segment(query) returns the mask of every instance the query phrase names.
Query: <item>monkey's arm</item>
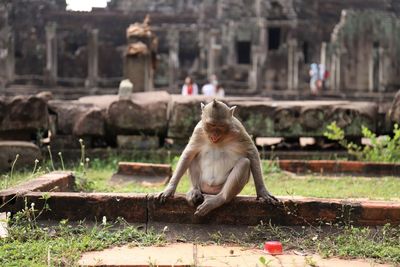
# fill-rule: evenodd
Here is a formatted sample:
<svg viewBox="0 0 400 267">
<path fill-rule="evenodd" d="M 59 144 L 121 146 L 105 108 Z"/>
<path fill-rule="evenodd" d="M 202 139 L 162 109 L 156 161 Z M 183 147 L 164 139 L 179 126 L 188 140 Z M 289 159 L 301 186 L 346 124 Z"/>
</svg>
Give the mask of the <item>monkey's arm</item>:
<svg viewBox="0 0 400 267">
<path fill-rule="evenodd" d="M 192 161 L 199 152 L 199 139 L 198 141 L 199 136 L 198 131 L 195 130 L 188 144 L 185 148 L 178 162 L 176 169 L 171 178 L 166 188 L 156 197 L 163 203 L 167 197 L 173 196 L 176 190 L 178 184 L 181 178 L 185 173 L 189 166 Z"/>
<path fill-rule="evenodd" d="M 277 202 L 278 201 L 274 196 L 270 194 L 266 188 L 264 183 L 263 178 L 260 158 L 257 150 L 254 146 L 254 149 L 250 152 L 248 156 L 250 161 L 250 166 L 251 172 L 253 177 L 257 195 L 257 198 L 261 198 L 262 200 L 271 201 Z"/>
</svg>

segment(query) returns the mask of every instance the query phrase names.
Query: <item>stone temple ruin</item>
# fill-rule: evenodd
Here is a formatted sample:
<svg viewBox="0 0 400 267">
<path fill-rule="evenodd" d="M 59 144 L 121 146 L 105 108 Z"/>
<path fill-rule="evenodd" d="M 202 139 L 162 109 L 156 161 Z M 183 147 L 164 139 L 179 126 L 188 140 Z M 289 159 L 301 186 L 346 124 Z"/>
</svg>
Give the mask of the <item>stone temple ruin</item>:
<svg viewBox="0 0 400 267">
<path fill-rule="evenodd" d="M 33 1 L 14 1 L 0 8 L 0 74 L 2 87 L 18 84 L 77 87 L 82 89 L 77 94 L 112 92 L 122 78 L 139 79 L 133 75 L 144 72 L 146 86 L 137 85 L 134 91 L 161 90 L 177 93 L 186 75 L 191 75 L 198 84 L 205 84 L 209 75 L 216 74 L 228 95 L 255 94 L 296 99 L 309 94 L 309 69 L 311 63 L 322 63 L 330 73 L 324 94 L 339 97 L 366 96 L 375 97 L 374 93 L 390 98 L 400 84 L 398 72 L 399 61 L 398 36 L 400 4 L 397 0 L 342 1 L 334 0 L 319 1 L 289 0 L 235 0 L 169 1 L 161 0 L 143 1 L 111 0 L 106 8 L 85 12 L 65 11 L 65 1 Z M 136 57 L 143 62 L 143 69 L 136 69 L 131 59 Z M 151 20 L 151 31 L 146 22 L 140 26 L 147 13 Z M 65 89 L 61 93 L 64 97 L 70 93 Z"/>
<path fill-rule="evenodd" d="M 216 74 L 228 97 L 223 100 L 228 104 L 238 106 L 237 114 L 253 137 L 280 137 L 290 140 L 306 137 L 322 138 L 326 126 L 333 121 L 345 130 L 348 137 L 359 140 L 361 136 L 360 126 L 365 125 L 379 134 L 389 134 L 395 122 L 399 122 L 399 95 L 393 100 L 400 84 L 400 18 L 400 2 L 395 0 L 339 0 L 237 0 L 233 1 L 219 0 L 139 1 L 111 0 L 106 8 L 97 8 L 89 12 L 67 11 L 64 0 L 32 0 L 28 1 L 14 1 L 0 7 L 0 140 L 35 141 L 44 139 L 56 150 L 79 149 L 78 139 L 82 138 L 88 148 L 155 149 L 185 143 L 200 116 L 200 102 L 210 100 L 201 96 L 189 98 L 177 95 L 185 77 L 190 74 L 201 87 L 211 74 Z M 310 63 L 322 63 L 330 73 L 318 101 L 275 101 L 316 99 L 310 93 L 309 82 Z M 13 156 L 4 161 L 8 167 Z M 120 97 L 116 95 L 120 83 Z"/>
</svg>

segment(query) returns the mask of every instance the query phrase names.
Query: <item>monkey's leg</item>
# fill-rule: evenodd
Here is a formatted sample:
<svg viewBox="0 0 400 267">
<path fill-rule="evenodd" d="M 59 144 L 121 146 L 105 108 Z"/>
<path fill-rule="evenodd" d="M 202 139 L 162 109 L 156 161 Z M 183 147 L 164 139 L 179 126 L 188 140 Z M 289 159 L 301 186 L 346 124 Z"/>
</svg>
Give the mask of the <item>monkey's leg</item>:
<svg viewBox="0 0 400 267">
<path fill-rule="evenodd" d="M 201 194 L 200 185 L 200 177 L 201 171 L 199 158 L 197 156 L 191 163 L 189 167 L 189 175 L 191 180 L 192 186 L 191 190 L 186 194 L 186 198 L 189 204 L 192 206 L 198 205 L 202 203 L 204 199 L 202 192 Z"/>
<path fill-rule="evenodd" d="M 220 193 L 216 195 L 205 195 L 204 201 L 201 205 L 197 207 L 195 214 L 201 216 L 203 216 L 212 210 L 230 201 L 237 195 L 238 195 L 247 183 L 249 179 L 250 173 L 250 160 L 246 158 L 241 158 L 236 164 L 230 173 Z"/>
</svg>

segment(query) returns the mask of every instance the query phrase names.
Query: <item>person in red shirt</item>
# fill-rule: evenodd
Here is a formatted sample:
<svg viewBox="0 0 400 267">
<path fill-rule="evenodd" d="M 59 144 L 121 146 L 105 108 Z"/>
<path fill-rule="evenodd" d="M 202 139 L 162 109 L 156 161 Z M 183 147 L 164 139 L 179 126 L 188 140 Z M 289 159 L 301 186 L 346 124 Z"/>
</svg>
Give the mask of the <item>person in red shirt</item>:
<svg viewBox="0 0 400 267">
<path fill-rule="evenodd" d="M 197 84 L 193 82 L 193 79 L 189 76 L 185 78 L 185 82 L 182 88 L 181 94 L 184 95 L 198 95 L 198 88 Z"/>
</svg>

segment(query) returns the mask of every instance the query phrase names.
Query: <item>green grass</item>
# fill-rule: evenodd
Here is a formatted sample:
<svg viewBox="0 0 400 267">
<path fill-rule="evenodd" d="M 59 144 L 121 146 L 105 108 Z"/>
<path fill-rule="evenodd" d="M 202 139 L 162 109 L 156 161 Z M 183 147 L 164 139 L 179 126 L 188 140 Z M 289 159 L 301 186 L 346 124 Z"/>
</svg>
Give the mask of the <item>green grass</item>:
<svg viewBox="0 0 400 267">
<path fill-rule="evenodd" d="M 361 198 L 391 200 L 399 200 L 400 196 L 400 179 L 395 177 L 370 178 L 345 176 L 341 177 L 331 177 L 316 175 L 297 176 L 286 172 L 282 172 L 274 166 L 269 166 L 268 162 L 263 163 L 265 184 L 271 193 L 280 196 L 299 196 L 329 198 Z M 130 192 L 153 193 L 162 191 L 165 186 L 161 185 L 149 187 L 134 182 L 117 185 L 110 185 L 109 180 L 111 176 L 116 170 L 116 166 L 108 165 L 102 168 L 99 164 L 97 167 L 88 169 L 85 177 L 87 182 L 81 189 L 86 191 L 107 192 Z M 177 190 L 178 193 L 186 193 L 190 187 L 189 177 L 186 175 L 182 178 Z M 252 179 L 246 186 L 241 193 L 243 195 L 255 195 L 255 189 Z M 175 159 L 174 165 L 177 163 Z"/>
<path fill-rule="evenodd" d="M 242 241 L 250 245 L 256 243 L 262 244 L 266 241 L 273 240 L 277 240 L 281 241 L 285 250 L 294 250 L 309 254 L 317 253 L 326 258 L 333 257 L 338 257 L 346 259 L 360 258 L 373 259 L 377 262 L 381 262 L 394 263 L 396 267 L 400 262 L 400 226 L 392 226 L 388 224 L 382 227 L 371 228 L 367 227 L 354 227 L 350 225 L 342 226 L 333 225 L 322 227 L 299 227 L 295 228 L 280 226 L 276 226 L 269 224 L 261 224 L 251 229 L 250 233 L 246 234 Z M 218 241 L 223 242 L 223 240 Z"/>
<path fill-rule="evenodd" d="M 66 221 L 62 221 L 56 226 L 48 227 L 39 226 L 31 210 L 26 208 L 9 222 L 9 228 L 10 236 L 4 239 L 0 239 L 0 266 L 47 266 L 49 258 L 51 266 L 72 266 L 76 264 L 82 254 L 87 251 L 99 250 L 112 246 L 127 244 L 138 245 L 155 245 L 165 242 L 163 233 L 144 232 L 122 221 L 114 223 L 88 225 L 81 223 L 73 226 Z M 251 233 L 241 238 L 240 243 L 245 243 L 251 246 L 262 243 L 267 240 L 281 240 L 286 250 L 297 250 L 320 254 L 326 257 L 338 256 L 345 258 L 371 258 L 379 262 L 384 262 L 400 264 L 400 226 L 394 227 L 389 226 L 374 228 L 331 225 L 323 228 L 310 227 L 292 228 L 262 224 L 252 229 Z M 326 177 L 315 175 L 298 176 L 281 171 L 274 165 L 263 162 L 265 182 L 269 190 L 275 195 L 298 195 L 316 197 L 354 198 L 359 197 L 374 199 L 400 199 L 400 179 L 392 177 L 378 178 L 342 177 L 338 178 Z M 78 188 L 85 191 L 120 192 L 148 192 L 153 193 L 163 191 L 164 185 L 148 187 L 133 183 L 111 186 L 109 182 L 110 177 L 116 170 L 118 159 L 114 157 L 107 160 L 92 160 L 88 166 L 73 167 L 77 177 Z M 7 187 L 14 185 L 26 179 L 32 179 L 31 171 L 15 172 L 12 177 L 8 174 Z M 177 191 L 184 194 L 190 187 L 189 179 L 186 174 L 182 179 Z M 252 181 L 241 192 L 245 195 L 256 195 Z M 218 239 L 218 243 L 236 242 L 231 236 L 225 241 L 223 235 L 209 237 Z M 173 159 L 173 166 L 176 166 L 177 159 Z"/>
<path fill-rule="evenodd" d="M 10 227 L 8 228 L 9 236 L 5 238 L 0 238 L 0 266 L 76 266 L 83 252 L 90 251 L 101 250 L 113 246 L 128 244 L 134 246 L 142 246 L 159 245 L 164 243 L 165 239 L 163 234 L 157 234 L 152 231 L 144 232 L 129 224 L 122 220 L 112 223 L 104 222 L 100 224 L 89 225 L 81 223 L 73 225 L 69 224 L 66 220 L 61 221 L 57 226 L 51 226 L 45 227 L 38 224 L 31 208 L 27 208 L 15 215 L 9 221 Z"/>
<path fill-rule="evenodd" d="M 311 174 L 301 176 L 281 171 L 276 166 L 263 161 L 264 179 L 265 183 L 270 192 L 279 196 L 298 196 L 328 198 L 362 198 L 386 200 L 400 200 L 400 178 L 392 177 L 371 178 L 346 176 L 338 177 L 315 175 Z M 74 167 L 69 169 L 74 169 L 77 179 L 78 191 L 99 192 L 125 192 L 148 193 L 156 193 L 162 191 L 165 185 L 147 186 L 133 182 L 121 184 L 113 184 L 109 182 L 110 178 L 117 168 L 118 158 L 113 157 L 107 160 L 100 160 L 96 159 L 90 162 L 88 168 Z M 9 178 L 0 180 L 0 190 L 13 186 L 26 180 L 31 179 L 43 172 L 36 172 L 33 176 L 31 172 L 23 171 L 25 172 L 15 172 L 10 180 L 10 174 L 3 175 Z M 177 190 L 178 193 L 186 193 L 190 187 L 189 177 L 186 175 L 182 178 Z M 252 180 L 251 180 L 242 191 L 241 195 L 255 195 L 255 188 Z M 174 168 L 177 162 L 177 158 L 171 160 Z M 149 160 L 140 159 L 137 161 L 144 161 L 148 162 Z M 44 166 L 40 169 L 50 169 Z"/>
</svg>

